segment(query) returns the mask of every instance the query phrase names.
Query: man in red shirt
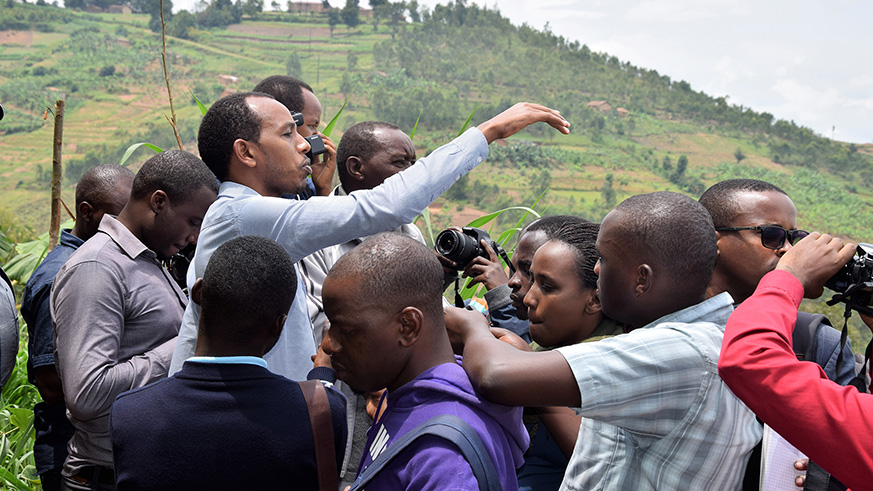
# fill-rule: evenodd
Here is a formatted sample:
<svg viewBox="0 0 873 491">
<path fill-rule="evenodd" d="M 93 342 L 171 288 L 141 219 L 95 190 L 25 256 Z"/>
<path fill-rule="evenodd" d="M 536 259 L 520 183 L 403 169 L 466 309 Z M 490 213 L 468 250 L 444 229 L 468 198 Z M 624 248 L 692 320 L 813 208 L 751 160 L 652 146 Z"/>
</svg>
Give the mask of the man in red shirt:
<svg viewBox="0 0 873 491">
<path fill-rule="evenodd" d="M 844 387 L 830 381 L 819 365 L 798 361 L 792 349 L 792 335 L 798 307 L 803 297 L 816 298 L 823 294 L 823 284 L 853 257 L 855 246 L 832 236 L 815 232 L 799 242 L 780 259 L 774 271 L 765 275 L 753 295 L 741 304 L 728 320 L 718 364 L 720 375 L 733 392 L 761 419 L 806 455 L 852 489 L 870 489 L 873 482 L 873 395 L 860 393 L 853 386 Z M 873 329 L 873 318 L 862 316 L 865 323 Z"/>
</svg>

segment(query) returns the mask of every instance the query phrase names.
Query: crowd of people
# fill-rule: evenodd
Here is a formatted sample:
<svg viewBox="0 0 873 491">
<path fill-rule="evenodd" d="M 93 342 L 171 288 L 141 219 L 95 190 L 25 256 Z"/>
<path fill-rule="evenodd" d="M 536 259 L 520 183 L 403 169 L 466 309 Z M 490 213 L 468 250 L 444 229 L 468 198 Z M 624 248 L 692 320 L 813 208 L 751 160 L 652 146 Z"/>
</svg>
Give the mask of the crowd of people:
<svg viewBox="0 0 873 491">
<path fill-rule="evenodd" d="M 87 172 L 76 187 L 76 221 L 28 280 L 20 311 L 29 330 L 28 376 L 44 400 L 34 408 L 34 456 L 43 490 L 225 489 L 688 489 L 832 489 L 820 485 L 873 490 L 873 398 L 869 394 L 868 368 L 857 362 L 850 345 L 824 316 L 797 312 L 801 298 L 821 296 L 823 284 L 852 258 L 856 247 L 831 236 L 797 229 L 795 205 L 784 191 L 762 180 L 736 179 L 716 183 L 698 199 L 661 191 L 627 198 L 598 224 L 570 215 L 543 216 L 519 230 L 508 274 L 492 244 L 481 240 L 482 253 L 464 263 L 429 250 L 413 219 L 461 177 L 487 158 L 489 144 L 541 121 L 566 134 L 571 126 L 555 109 L 520 102 L 418 160 L 410 137 L 390 122 L 362 122 L 348 129 L 337 144 L 318 132 L 322 107 L 311 87 L 291 77 L 272 76 L 250 91 L 222 97 L 205 114 L 198 133 L 199 158 L 183 151 L 166 151 L 146 161 L 135 175 L 119 165 L 102 165 Z M 442 294 L 457 274 L 485 287 L 486 312 L 449 305 Z M 191 244 L 197 245 L 181 288 L 162 263 Z M 768 449 L 775 440 L 794 447 L 801 459 L 772 457 Z M 307 156 L 313 136 L 321 136 L 325 152 Z"/>
</svg>

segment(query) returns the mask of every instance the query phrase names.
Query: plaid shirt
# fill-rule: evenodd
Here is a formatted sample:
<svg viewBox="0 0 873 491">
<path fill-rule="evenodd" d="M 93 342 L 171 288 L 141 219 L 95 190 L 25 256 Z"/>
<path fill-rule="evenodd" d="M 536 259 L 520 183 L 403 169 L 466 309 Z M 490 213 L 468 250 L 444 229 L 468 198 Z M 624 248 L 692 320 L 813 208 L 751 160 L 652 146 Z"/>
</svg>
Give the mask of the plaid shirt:
<svg viewBox="0 0 873 491">
<path fill-rule="evenodd" d="M 664 317 L 630 333 L 596 342 L 564 347 L 557 350 L 566 358 L 579 385 L 582 405 L 579 411 L 583 417 L 578 439 L 561 488 L 571 490 L 591 489 L 624 490 L 710 489 L 717 490 L 740 489 L 749 453 L 761 438 L 761 429 L 752 412 L 727 387 L 718 376 L 717 363 L 725 324 L 732 311 L 732 299 L 725 293 Z"/>
</svg>

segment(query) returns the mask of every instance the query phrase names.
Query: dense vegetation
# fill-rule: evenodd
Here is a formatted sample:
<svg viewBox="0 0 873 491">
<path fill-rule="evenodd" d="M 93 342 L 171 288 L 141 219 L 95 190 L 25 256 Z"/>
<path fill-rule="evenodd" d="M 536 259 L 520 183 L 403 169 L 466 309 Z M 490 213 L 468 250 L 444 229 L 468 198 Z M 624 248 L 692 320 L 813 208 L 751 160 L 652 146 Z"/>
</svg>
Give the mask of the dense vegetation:
<svg viewBox="0 0 873 491">
<path fill-rule="evenodd" d="M 516 27 L 496 11 L 457 1 L 429 12 L 410 2 L 376 1 L 372 17 L 360 15 L 354 0 L 320 13 L 304 12 L 289 1 L 280 12 L 264 12 L 262 0 L 210 0 L 200 11 L 169 14 L 169 0 L 163 6 L 169 34 L 167 60 L 182 140 L 187 149 L 195 149 L 200 112 L 192 94 L 207 106 L 227 91 L 248 90 L 268 74 L 285 73 L 301 77 L 313 85 L 324 106 L 323 119 L 329 120 L 348 96 L 351 102 L 341 116 L 334 139 L 355 122 L 373 119 L 393 121 L 409 132 L 418 123 L 414 140 L 421 156 L 450 139 L 472 112 L 474 125 L 523 99 L 558 107 L 574 126 L 566 138 L 538 125 L 510 140 L 493 144 L 489 160 L 453 187 L 433 208 L 434 230 L 493 210 L 535 203 L 539 213 L 573 213 L 597 220 L 626 196 L 656 190 L 673 190 L 697 197 L 708 185 L 729 177 L 756 177 L 782 186 L 796 202 L 800 227 L 824 230 L 857 240 L 871 241 L 873 192 L 861 184 L 873 180 L 873 146 L 836 143 L 792 122 L 695 91 L 688 83 L 589 49 L 584 44 L 524 25 Z M 154 0 L 132 0 L 133 15 L 81 12 L 88 6 L 106 7 L 104 0 L 80 0 L 61 8 L 0 0 L 0 101 L 8 111 L 0 129 L 0 265 L 17 255 L 15 269 L 20 283 L 44 250 L 44 242 L 30 242 L 47 230 L 52 128 L 46 109 L 62 97 L 67 103 L 64 145 L 64 201 L 71 206 L 73 185 L 91 165 L 119 161 L 127 146 L 143 140 L 168 149 L 176 144 L 165 117 L 169 115 L 160 54 L 160 3 Z M 11 470 L 23 490 L 30 486 L 27 448 L 28 409 L 38 397 L 19 371 L 0 401 L 0 470 Z M 856 347 L 865 345 L 871 335 L 853 321 L 852 340 Z M 811 306 L 838 321 L 841 312 L 820 302 Z M 514 226 L 520 215 L 502 214 L 497 229 Z M 134 169 L 151 151 L 143 148 L 130 161 Z"/>
</svg>

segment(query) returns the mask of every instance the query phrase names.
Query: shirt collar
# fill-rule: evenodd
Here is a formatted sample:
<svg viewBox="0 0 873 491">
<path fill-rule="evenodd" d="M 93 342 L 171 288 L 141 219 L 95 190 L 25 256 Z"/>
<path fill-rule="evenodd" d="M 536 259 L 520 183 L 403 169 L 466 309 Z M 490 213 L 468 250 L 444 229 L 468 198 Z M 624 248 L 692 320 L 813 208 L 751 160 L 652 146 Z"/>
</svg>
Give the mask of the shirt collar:
<svg viewBox="0 0 873 491">
<path fill-rule="evenodd" d="M 73 248 L 77 248 L 83 244 L 84 240 L 72 234 L 72 229 L 63 229 L 59 240 L 59 244 Z"/>
<path fill-rule="evenodd" d="M 146 246 L 128 229 L 119 221 L 116 218 L 109 215 L 104 215 L 98 228 L 98 232 L 106 233 L 132 260 L 141 254 L 148 253 L 152 258 L 156 257 L 155 253 Z"/>
<path fill-rule="evenodd" d="M 206 363 L 219 364 L 247 364 L 260 366 L 266 369 L 267 367 L 267 363 L 263 358 L 252 356 L 224 356 L 220 357 L 204 356 L 194 356 L 185 361 L 188 362 Z"/>
<path fill-rule="evenodd" d="M 651 328 L 666 323 L 691 323 L 703 321 L 716 324 L 723 332 L 728 318 L 733 311 L 733 300 L 729 293 L 724 292 L 702 302 L 670 314 L 664 316 L 642 327 L 645 328 Z"/>
<path fill-rule="evenodd" d="M 249 187 L 239 183 L 231 181 L 225 181 L 220 184 L 219 191 L 219 197 L 226 196 L 232 198 L 243 195 L 260 196 L 258 192 Z"/>
</svg>

